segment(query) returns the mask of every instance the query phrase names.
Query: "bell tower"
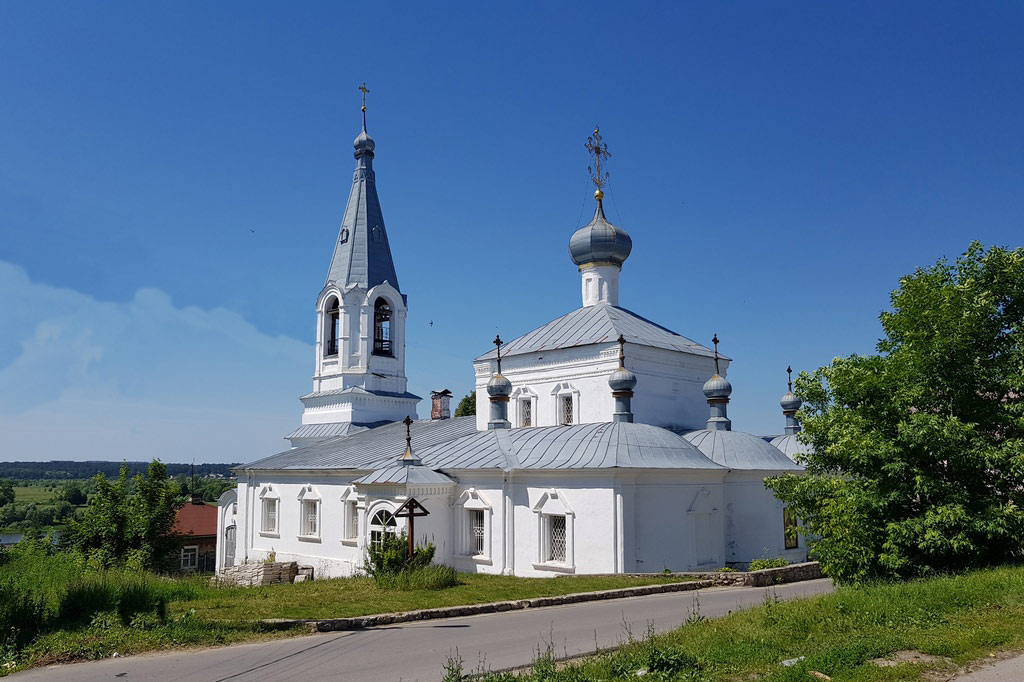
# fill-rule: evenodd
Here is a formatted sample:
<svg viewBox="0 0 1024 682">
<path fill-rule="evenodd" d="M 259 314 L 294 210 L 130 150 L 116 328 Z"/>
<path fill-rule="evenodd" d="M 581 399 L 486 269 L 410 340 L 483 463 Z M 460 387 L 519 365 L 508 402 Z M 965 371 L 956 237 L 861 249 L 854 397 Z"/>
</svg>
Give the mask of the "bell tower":
<svg viewBox="0 0 1024 682">
<path fill-rule="evenodd" d="M 315 367 L 312 392 L 300 398 L 304 406 L 301 427 L 287 436 L 294 447 L 399 420 L 415 412 L 420 398 L 408 392 L 405 371 L 405 329 L 407 298 L 400 290 L 376 188 L 373 166 L 375 143 L 366 130 L 366 95 L 369 91 L 364 83 L 361 87 L 363 127 L 353 144 L 356 163 L 351 190 L 334 248 L 326 282 L 317 299 L 316 312 Z"/>
</svg>

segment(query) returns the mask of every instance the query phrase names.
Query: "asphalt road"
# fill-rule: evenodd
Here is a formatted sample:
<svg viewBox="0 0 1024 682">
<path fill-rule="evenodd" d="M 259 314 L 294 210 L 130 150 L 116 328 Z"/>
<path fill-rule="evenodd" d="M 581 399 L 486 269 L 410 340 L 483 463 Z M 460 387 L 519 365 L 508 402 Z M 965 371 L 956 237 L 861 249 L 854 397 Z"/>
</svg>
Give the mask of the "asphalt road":
<svg viewBox="0 0 1024 682">
<path fill-rule="evenodd" d="M 763 602 L 767 588 L 732 588 L 673 593 L 412 623 L 354 631 L 321 634 L 204 650 L 164 653 L 34 669 L 10 676 L 19 682 L 73 680 L 77 682 L 126 681 L 253 682 L 275 680 L 341 680 L 345 682 L 440 681 L 448 654 L 458 652 L 469 672 L 481 664 L 493 670 L 527 664 L 550 643 L 557 657 L 581 654 L 616 645 L 625 639 L 627 627 L 638 637 L 645 633 L 650 623 L 658 631 L 673 629 L 685 621 L 697 596 L 703 616 L 716 617 Z M 831 580 L 821 579 L 770 588 L 782 599 L 831 592 Z"/>
</svg>

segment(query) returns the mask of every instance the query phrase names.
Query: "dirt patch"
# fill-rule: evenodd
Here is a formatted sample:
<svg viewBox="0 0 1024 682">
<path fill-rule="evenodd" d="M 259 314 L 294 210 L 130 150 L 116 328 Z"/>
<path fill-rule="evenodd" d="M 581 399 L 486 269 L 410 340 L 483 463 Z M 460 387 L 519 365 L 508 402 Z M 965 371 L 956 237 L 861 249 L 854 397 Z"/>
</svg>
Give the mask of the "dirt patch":
<svg viewBox="0 0 1024 682">
<path fill-rule="evenodd" d="M 876 658 L 869 662 L 880 667 L 893 667 L 906 664 L 952 664 L 950 658 L 931 655 L 919 651 L 911 650 L 900 650 L 884 658 Z"/>
</svg>

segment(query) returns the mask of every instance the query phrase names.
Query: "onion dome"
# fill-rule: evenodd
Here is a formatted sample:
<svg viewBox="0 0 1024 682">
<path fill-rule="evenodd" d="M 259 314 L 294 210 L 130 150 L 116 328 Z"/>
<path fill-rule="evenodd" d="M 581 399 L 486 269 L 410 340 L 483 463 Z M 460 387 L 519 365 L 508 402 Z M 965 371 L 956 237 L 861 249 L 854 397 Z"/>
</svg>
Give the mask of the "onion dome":
<svg viewBox="0 0 1024 682">
<path fill-rule="evenodd" d="M 722 399 L 727 398 L 731 395 L 732 387 L 728 380 L 716 373 L 703 385 L 703 392 L 708 399 Z"/>
<path fill-rule="evenodd" d="M 580 267 L 591 264 L 610 264 L 620 267 L 630 254 L 632 247 L 631 238 L 626 231 L 611 224 L 604 215 L 602 203 L 603 192 L 599 190 L 595 193 L 597 205 L 593 220 L 587 225 L 577 230 L 570 239 L 569 252 L 574 263 Z"/>
<path fill-rule="evenodd" d="M 609 377 L 608 383 L 613 392 L 619 392 L 632 391 L 637 384 L 637 378 L 635 374 L 624 367 L 617 368 Z"/>
<path fill-rule="evenodd" d="M 490 397 L 506 397 L 510 395 L 512 391 L 512 387 L 511 382 L 500 373 L 496 373 L 490 380 L 487 385 L 487 391 Z"/>
<path fill-rule="evenodd" d="M 801 399 L 795 395 L 792 391 L 788 391 L 781 397 L 780 404 L 784 412 L 794 412 L 800 409 L 802 405 Z"/>
<path fill-rule="evenodd" d="M 356 157 L 366 154 L 373 154 L 375 147 L 374 139 L 369 135 L 364 127 L 360 134 L 355 139 L 353 143 L 355 150 Z"/>
</svg>

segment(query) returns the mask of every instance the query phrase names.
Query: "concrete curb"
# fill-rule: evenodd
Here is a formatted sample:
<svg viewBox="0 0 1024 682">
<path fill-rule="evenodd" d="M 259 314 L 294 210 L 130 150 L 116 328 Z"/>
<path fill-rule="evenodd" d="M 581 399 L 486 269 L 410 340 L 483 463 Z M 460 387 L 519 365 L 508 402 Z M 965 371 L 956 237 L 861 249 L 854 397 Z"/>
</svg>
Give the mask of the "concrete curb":
<svg viewBox="0 0 1024 682">
<path fill-rule="evenodd" d="M 527 599 L 428 609 L 345 618 L 327 619 L 269 619 L 262 622 L 282 627 L 305 625 L 315 632 L 345 631 L 398 623 L 458 617 L 577 603 L 624 598 L 671 592 L 690 591 L 713 587 L 712 581 L 687 581 L 689 582 L 659 584 Z"/>
<path fill-rule="evenodd" d="M 815 579 L 822 576 L 818 562 L 805 562 L 784 567 L 751 572 L 707 573 L 681 573 L 672 575 L 692 577 L 686 582 L 656 584 L 608 590 L 468 605 L 332 619 L 264 619 L 263 623 L 283 628 L 304 625 L 314 632 L 345 631 L 398 623 L 449 618 L 577 603 L 625 598 L 671 592 L 690 591 L 712 587 L 747 586 L 760 587 Z M 651 574 L 634 574 L 639 578 Z"/>
</svg>

